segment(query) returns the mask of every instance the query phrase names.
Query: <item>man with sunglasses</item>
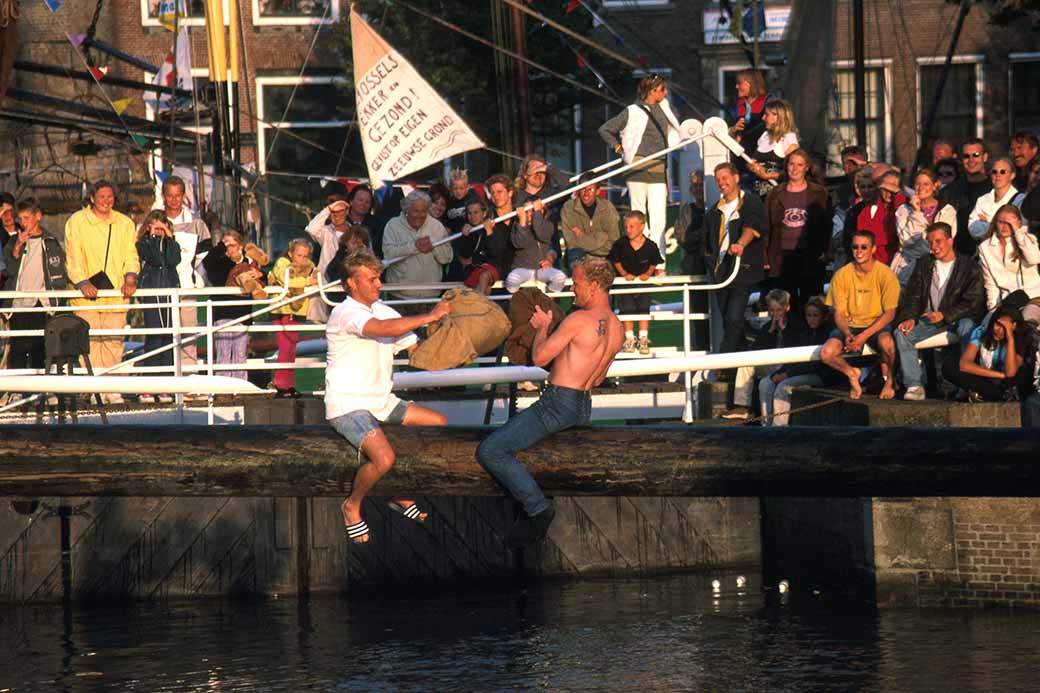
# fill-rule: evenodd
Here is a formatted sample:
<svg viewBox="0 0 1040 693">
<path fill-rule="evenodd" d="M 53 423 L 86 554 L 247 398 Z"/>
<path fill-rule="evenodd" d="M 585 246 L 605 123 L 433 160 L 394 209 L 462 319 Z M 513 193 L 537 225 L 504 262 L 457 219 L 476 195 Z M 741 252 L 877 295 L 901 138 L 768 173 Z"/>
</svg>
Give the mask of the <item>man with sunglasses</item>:
<svg viewBox="0 0 1040 693">
<path fill-rule="evenodd" d="M 983 140 L 977 137 L 966 140 L 960 147 L 960 157 L 963 173 L 951 182 L 943 186 L 938 195 L 940 201 L 953 206 L 957 211 L 957 228 L 960 232 L 955 235 L 954 240 L 955 251 L 972 257 L 976 253 L 977 241 L 968 233 L 962 233 L 967 229 L 969 216 L 974 208 L 978 198 L 992 190 L 992 184 L 986 171 L 988 157 Z"/>
<path fill-rule="evenodd" d="M 880 399 L 891 399 L 895 396 L 894 383 L 895 343 L 892 336 L 891 324 L 898 308 L 900 293 L 898 280 L 890 268 L 875 258 L 875 236 L 871 231 L 859 230 L 853 233 L 851 246 L 852 262 L 834 274 L 826 298 L 826 304 L 834 308 L 835 329 L 820 351 L 822 362 L 847 377 L 850 385 L 850 398 L 859 399 L 863 392 L 860 383 L 861 369 L 846 362 L 845 355 L 858 355 L 867 344 L 881 356 L 881 367 L 885 382 L 880 394 Z"/>
</svg>

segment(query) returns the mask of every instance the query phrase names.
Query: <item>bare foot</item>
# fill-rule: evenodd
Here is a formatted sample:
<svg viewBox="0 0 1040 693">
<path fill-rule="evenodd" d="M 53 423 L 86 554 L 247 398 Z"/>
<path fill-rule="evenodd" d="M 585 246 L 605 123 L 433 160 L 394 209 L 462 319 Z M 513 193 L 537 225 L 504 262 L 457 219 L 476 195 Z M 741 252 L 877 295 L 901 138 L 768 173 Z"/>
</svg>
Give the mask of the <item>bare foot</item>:
<svg viewBox="0 0 1040 693">
<path fill-rule="evenodd" d="M 362 520 L 360 507 L 355 507 L 351 505 L 348 498 L 341 505 L 341 511 L 343 515 L 345 525 L 356 524 Z M 356 539 L 357 543 L 365 543 L 371 538 L 367 534 Z"/>
<path fill-rule="evenodd" d="M 891 378 L 889 378 L 885 383 L 881 390 L 879 394 L 879 399 L 884 400 L 894 399 L 895 393 Z"/>
<path fill-rule="evenodd" d="M 855 367 L 851 367 L 852 372 L 847 376 L 850 384 L 850 390 L 849 397 L 854 400 L 856 400 L 860 398 L 862 394 L 862 388 L 859 381 L 861 370 Z"/>
</svg>

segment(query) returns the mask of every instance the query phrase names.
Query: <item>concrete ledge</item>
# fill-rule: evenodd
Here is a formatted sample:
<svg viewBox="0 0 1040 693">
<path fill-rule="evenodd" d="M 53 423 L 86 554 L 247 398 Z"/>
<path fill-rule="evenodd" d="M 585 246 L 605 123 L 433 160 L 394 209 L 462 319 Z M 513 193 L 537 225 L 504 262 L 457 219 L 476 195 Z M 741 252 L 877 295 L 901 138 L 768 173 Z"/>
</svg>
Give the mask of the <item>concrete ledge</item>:
<svg viewBox="0 0 1040 693">
<path fill-rule="evenodd" d="M 857 401 L 847 397 L 847 389 L 806 387 L 794 389 L 792 397 L 792 410 L 837 399 L 838 401 L 806 411 L 792 413 L 790 422 L 792 426 L 860 426 L 883 427 L 942 427 L 965 428 L 992 427 L 1021 427 L 1020 404 L 1016 402 L 1005 403 L 1001 402 L 964 403 L 931 399 L 922 401 L 883 400 L 867 395 Z"/>
</svg>

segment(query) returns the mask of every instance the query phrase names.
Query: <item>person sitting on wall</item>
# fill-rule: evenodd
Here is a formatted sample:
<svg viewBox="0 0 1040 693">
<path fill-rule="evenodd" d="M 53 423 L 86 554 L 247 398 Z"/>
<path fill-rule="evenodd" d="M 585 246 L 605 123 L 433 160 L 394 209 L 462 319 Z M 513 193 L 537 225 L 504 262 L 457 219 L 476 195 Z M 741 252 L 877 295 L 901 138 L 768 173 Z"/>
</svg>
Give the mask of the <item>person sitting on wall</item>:
<svg viewBox="0 0 1040 693">
<path fill-rule="evenodd" d="M 931 254 L 917 261 L 901 297 L 896 320 L 895 343 L 898 351 L 903 385 L 907 388 L 903 400 L 921 400 L 925 398 L 919 356 L 915 346 L 917 342 L 947 331 L 955 331 L 959 343 L 963 344 L 985 312 L 985 297 L 980 269 L 974 259 L 955 252 L 952 229 L 948 223 L 936 222 L 928 226 L 925 235 Z"/>
<path fill-rule="evenodd" d="M 835 374 L 830 368 L 818 362 L 785 364 L 769 375 L 760 379 L 758 386 L 762 417 L 766 426 L 788 426 L 793 388 L 799 386 L 816 386 L 825 384 L 825 378 Z M 829 337 L 833 327 L 830 317 L 830 312 L 822 296 L 809 297 L 803 311 L 805 327 L 802 333 L 800 346 L 816 346 L 824 344 Z"/>
<path fill-rule="evenodd" d="M 845 358 L 846 354 L 859 354 L 867 344 L 881 355 L 881 369 L 885 382 L 880 394 L 881 400 L 894 398 L 894 374 L 895 344 L 891 334 L 891 323 L 895 316 L 900 294 L 898 279 L 888 266 L 874 259 L 875 237 L 871 231 L 857 231 L 853 236 L 851 249 L 853 262 L 842 268 L 833 276 L 825 302 L 834 308 L 835 328 L 822 348 L 820 356 L 823 362 L 846 377 L 850 386 L 850 398 L 859 399 L 863 393 L 860 381 L 861 369 L 850 365 Z"/>
<path fill-rule="evenodd" d="M 415 403 L 400 400 L 392 391 L 393 356 L 401 350 L 415 350 L 418 340 L 413 331 L 449 315 L 450 307 L 446 302 L 439 302 L 427 313 L 404 317 L 380 300 L 382 264 L 373 254 L 362 251 L 349 256 L 342 265 L 342 279 L 349 298 L 333 309 L 326 325 L 328 348 L 325 390 L 326 417 L 331 425 L 357 451 L 359 462 L 363 454 L 368 460 L 360 465 L 354 477 L 351 494 L 341 505 L 347 536 L 355 544 L 367 544 L 370 532 L 361 515 L 362 503 L 375 484 L 390 470 L 396 456 L 379 424 L 398 423 L 408 426 L 444 426 L 448 421 L 443 414 Z M 396 498 L 389 501 L 389 509 L 422 524 L 428 517 L 411 499 Z"/>
<path fill-rule="evenodd" d="M 969 402 L 992 401 L 1015 401 L 1028 394 L 1032 384 L 1036 345 L 1032 327 L 1026 324 L 1019 309 L 1012 305 L 1002 305 L 996 310 L 987 323 L 977 327 L 972 332 L 959 362 L 949 361 L 944 365 L 943 374 L 945 378 L 967 392 Z"/>
</svg>

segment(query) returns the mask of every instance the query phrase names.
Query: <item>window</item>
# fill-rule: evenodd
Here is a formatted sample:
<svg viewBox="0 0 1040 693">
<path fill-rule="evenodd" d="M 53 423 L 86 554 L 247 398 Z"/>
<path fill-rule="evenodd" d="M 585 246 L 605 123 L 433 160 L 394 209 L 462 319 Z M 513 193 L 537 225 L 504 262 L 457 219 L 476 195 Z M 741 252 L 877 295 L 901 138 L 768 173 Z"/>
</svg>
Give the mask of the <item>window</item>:
<svg viewBox="0 0 1040 693">
<path fill-rule="evenodd" d="M 352 104 L 352 97 L 344 94 L 337 79 L 332 76 L 310 76 L 297 79 L 293 77 L 257 77 L 258 127 L 259 170 L 268 176 L 270 194 L 318 210 L 324 205 L 324 196 L 320 184 L 322 177 L 368 177 L 362 146 L 352 120 L 353 108 L 345 109 L 342 104 Z M 284 205 L 273 205 L 271 216 L 276 232 L 298 232 L 300 226 L 308 221 L 301 212 Z"/>
<path fill-rule="evenodd" d="M 1021 130 L 1030 130 L 1040 133 L 1040 90 L 1036 89 L 1040 81 L 1040 54 L 1028 54 L 1017 56 L 1012 54 L 1009 74 L 1009 88 L 1011 121 L 1009 129 L 1011 133 Z"/>
<path fill-rule="evenodd" d="M 205 0 L 183 0 L 188 14 L 180 20 L 185 26 L 205 26 Z M 160 0 L 141 0 L 142 26 L 161 26 L 158 15 Z M 228 25 L 229 9 L 227 0 L 223 0 L 223 6 L 224 24 Z M 199 40 L 204 40 L 204 36 Z"/>
<path fill-rule="evenodd" d="M 832 87 L 828 105 L 828 120 L 831 132 L 828 144 L 828 158 L 827 175 L 843 175 L 839 158 L 841 149 L 857 142 L 855 115 L 855 69 L 837 66 L 832 73 Z M 866 67 L 865 72 L 865 86 L 866 146 L 868 159 L 875 161 L 884 161 L 888 159 L 888 142 L 886 69 L 882 67 Z"/>
<path fill-rule="evenodd" d="M 929 139 L 943 139 L 956 143 L 982 134 L 981 110 L 982 82 L 981 64 L 978 58 L 958 56 L 950 67 Z M 935 59 L 921 59 L 918 68 L 918 111 L 919 133 L 923 133 L 925 122 L 932 104 L 943 68 L 943 58 Z"/>
<path fill-rule="evenodd" d="M 252 0 L 253 18 L 253 23 L 258 26 L 271 25 L 296 25 L 332 23 L 339 21 L 339 0 Z"/>
</svg>

